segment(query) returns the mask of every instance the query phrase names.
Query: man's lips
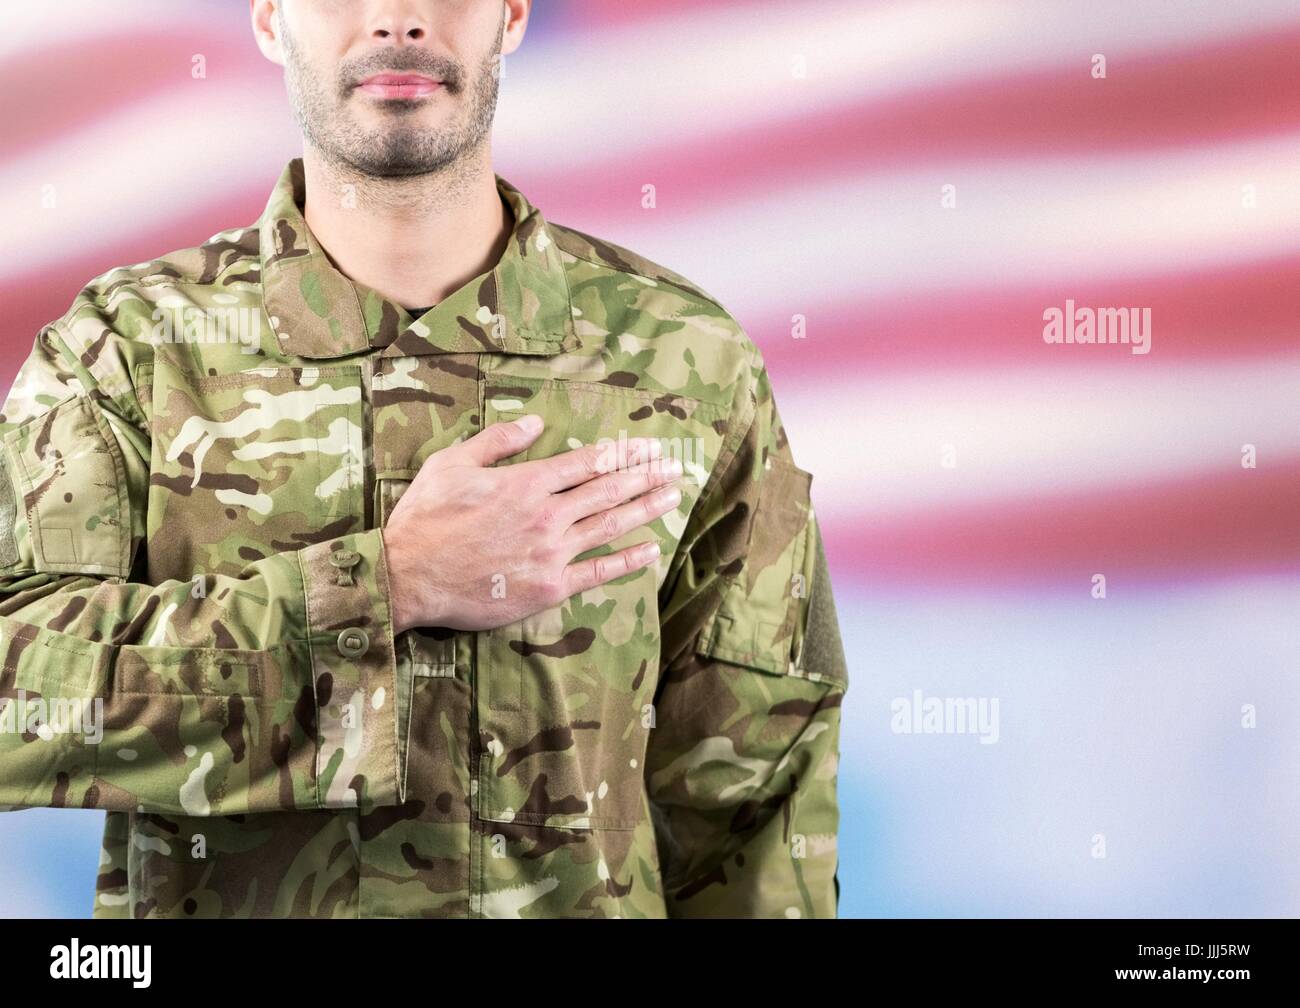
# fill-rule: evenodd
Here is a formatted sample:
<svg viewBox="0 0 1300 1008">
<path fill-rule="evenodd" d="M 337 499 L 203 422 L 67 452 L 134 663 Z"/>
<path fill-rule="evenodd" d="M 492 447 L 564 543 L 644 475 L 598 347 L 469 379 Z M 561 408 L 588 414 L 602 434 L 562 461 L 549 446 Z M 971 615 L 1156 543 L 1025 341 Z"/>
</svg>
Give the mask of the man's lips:
<svg viewBox="0 0 1300 1008">
<path fill-rule="evenodd" d="M 358 89 L 378 97 L 389 99 L 405 99 L 425 97 L 437 91 L 443 85 L 440 81 L 417 74 L 382 73 L 367 78 L 357 85 Z"/>
</svg>

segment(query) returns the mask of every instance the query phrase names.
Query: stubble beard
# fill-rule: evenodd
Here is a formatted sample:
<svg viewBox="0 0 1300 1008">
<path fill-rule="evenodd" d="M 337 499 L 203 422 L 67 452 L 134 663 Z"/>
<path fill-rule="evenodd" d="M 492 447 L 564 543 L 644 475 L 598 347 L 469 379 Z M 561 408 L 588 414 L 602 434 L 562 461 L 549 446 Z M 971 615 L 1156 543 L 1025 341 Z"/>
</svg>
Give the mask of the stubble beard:
<svg viewBox="0 0 1300 1008">
<path fill-rule="evenodd" d="M 283 28 L 286 88 L 305 139 L 340 173 L 383 179 L 435 174 L 453 174 L 485 140 L 491 131 L 499 92 L 500 36 L 468 82 L 463 67 L 422 50 L 408 48 L 374 55 L 351 63 L 340 73 L 340 82 L 332 87 L 324 83 Z M 461 118 L 437 129 L 403 124 L 402 119 L 414 120 L 423 105 L 397 100 L 377 103 L 386 125 L 368 130 L 358 124 L 348 104 L 363 100 L 352 87 L 357 80 L 381 69 L 424 73 L 441 79 L 448 98 L 469 96 Z M 436 93 L 429 101 L 443 100 Z"/>
</svg>

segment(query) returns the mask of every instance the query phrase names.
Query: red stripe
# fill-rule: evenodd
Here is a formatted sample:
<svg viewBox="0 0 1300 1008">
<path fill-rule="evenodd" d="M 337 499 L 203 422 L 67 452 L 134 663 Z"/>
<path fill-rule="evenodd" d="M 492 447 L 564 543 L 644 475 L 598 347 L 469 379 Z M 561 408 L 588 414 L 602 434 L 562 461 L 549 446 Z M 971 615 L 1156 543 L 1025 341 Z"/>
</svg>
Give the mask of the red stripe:
<svg viewBox="0 0 1300 1008">
<path fill-rule="evenodd" d="M 948 159 L 1071 155 L 1188 147 L 1286 132 L 1300 123 L 1300 27 L 1180 52 L 1111 62 L 1106 81 L 1090 79 L 1087 62 L 1045 73 L 993 76 L 982 82 L 964 81 L 883 101 L 865 100 L 787 120 L 724 128 L 706 138 L 587 163 L 576 181 L 571 167 L 526 180 L 552 213 L 568 215 L 577 224 L 639 213 L 639 186 L 653 180 L 662 196 L 661 211 L 692 213 L 738 186 L 764 189 L 851 170 L 905 168 Z M 0 68 L 0 90 L 26 96 L 6 119 L 6 147 L 11 157 L 115 114 L 165 88 L 189 88 L 201 110 L 208 81 L 191 79 L 190 58 L 196 52 L 207 56 L 210 74 L 238 78 L 280 94 L 279 73 L 243 35 L 192 34 L 182 27 L 174 34 L 104 36 L 94 46 L 53 44 L 10 58 Z M 75 75 L 50 75 L 49 67 L 65 62 L 78 68 Z M 702 107 L 701 116 L 725 123 L 726 110 Z M 122 53 L 130 53 L 130 73 L 123 73 Z M 86 94 L 86 81 L 95 81 L 94 93 Z"/>
<path fill-rule="evenodd" d="M 1296 337 L 1300 308 L 1300 254 L 1230 267 L 1209 267 L 1193 272 L 1080 282 L 1068 280 L 1002 290 L 972 289 L 835 303 L 790 304 L 788 314 L 758 316 L 731 305 L 775 376 L 835 376 L 851 372 L 875 376 L 997 366 L 1032 367 L 1069 361 L 1096 368 L 1167 363 L 1293 357 L 1300 349 Z M 253 223 L 264 205 L 267 192 L 249 189 L 243 195 L 152 226 L 136 235 L 119 235 L 106 247 L 75 255 L 31 274 L 6 277 L 0 288 L 11 338 L 0 350 L 0 371 L 13 359 L 15 339 L 27 346 L 39 327 L 62 314 L 81 285 L 111 267 L 146 260 L 165 250 L 199 242 L 236 222 Z M 1152 354 L 1138 358 L 1122 346 L 1049 346 L 1042 341 L 1043 309 L 1063 305 L 1067 297 L 1087 307 L 1152 307 Z M 802 341 L 791 337 L 791 317 L 806 312 L 808 333 Z"/>
<path fill-rule="evenodd" d="M 788 315 L 740 318 L 773 371 L 834 375 L 848 369 L 871 375 L 989 366 L 1035 366 L 1066 361 L 1094 367 L 1288 357 L 1300 354 L 1300 257 L 1299 253 L 1277 259 L 1177 273 L 1078 281 L 1068 279 L 1004 289 L 975 288 L 807 306 L 791 303 Z M 1067 297 L 1080 307 L 1151 307 L 1152 353 L 1143 357 L 1122 346 L 1047 345 L 1042 338 L 1044 309 L 1064 306 Z M 791 337 L 791 317 L 796 313 L 807 312 L 807 332 L 803 341 Z"/>
<path fill-rule="evenodd" d="M 215 203 L 191 205 L 185 213 L 154 222 L 137 233 L 114 235 L 107 244 L 85 252 L 79 247 L 56 265 L 25 275 L 6 275 L 0 285 L 0 303 L 5 306 L 5 338 L 0 343 L 0 375 L 6 379 L 5 389 L 30 349 L 40 328 L 63 315 L 84 284 L 112 268 L 150 260 L 170 250 L 201 244 L 216 232 L 253 223 L 261 213 L 275 179 L 271 177 L 256 188 Z"/>
<path fill-rule="evenodd" d="M 1064 69 L 960 83 L 884 101 L 862 99 L 838 108 L 814 108 L 796 118 L 724 128 L 727 110 L 701 107 L 700 116 L 720 123 L 718 131 L 686 143 L 627 151 L 584 165 L 577 180 L 570 166 L 521 178 L 550 217 L 585 230 L 632 230 L 648 213 L 641 208 L 641 185 L 653 182 L 657 191 L 656 217 L 688 222 L 720 201 L 762 200 L 792 183 L 807 187 L 846 175 L 895 170 L 915 176 L 932 166 L 949 168 L 960 192 L 962 164 L 980 158 L 1081 157 L 1186 149 L 1290 133 L 1300 127 L 1300 36 L 1299 28 L 1189 52 L 1111 63 L 1107 80 L 1089 79 L 1086 58 Z M 922 197 L 938 202 L 937 187 L 928 185 Z M 848 220 L 859 210 L 846 206 Z"/>
<path fill-rule="evenodd" d="M 128 113 L 131 107 L 167 90 L 192 97 L 196 117 L 210 107 L 213 80 L 247 80 L 251 91 L 264 86 L 268 95 L 283 94 L 282 72 L 262 58 L 251 38 L 214 38 L 212 33 L 178 28 L 157 30 L 150 34 L 111 34 L 76 44 L 51 42 L 24 51 L 0 64 L 0 93 L 23 96 L 22 102 L 12 102 L 5 115 L 5 160 L 16 158 L 34 149 L 68 139 L 71 133 Z M 191 57 L 200 53 L 206 58 L 207 79 L 193 78 Z M 50 70 L 64 65 L 76 70 L 67 74 Z"/>
<path fill-rule="evenodd" d="M 1072 591 L 1086 604 L 1091 576 L 1105 574 L 1110 598 L 1123 599 L 1145 584 L 1198 578 L 1300 573 L 1300 459 L 1269 459 L 1265 453 L 1257 470 L 1241 470 L 1228 450 L 1220 473 L 1166 481 L 1118 491 L 1083 490 L 1070 495 L 1035 496 L 1031 474 L 1027 474 L 1024 499 L 955 509 L 941 504 L 911 517 L 867 523 L 851 519 L 825 518 L 828 556 L 840 570 L 852 571 L 856 580 L 884 586 L 942 586 L 988 588 L 1030 585 Z"/>
</svg>

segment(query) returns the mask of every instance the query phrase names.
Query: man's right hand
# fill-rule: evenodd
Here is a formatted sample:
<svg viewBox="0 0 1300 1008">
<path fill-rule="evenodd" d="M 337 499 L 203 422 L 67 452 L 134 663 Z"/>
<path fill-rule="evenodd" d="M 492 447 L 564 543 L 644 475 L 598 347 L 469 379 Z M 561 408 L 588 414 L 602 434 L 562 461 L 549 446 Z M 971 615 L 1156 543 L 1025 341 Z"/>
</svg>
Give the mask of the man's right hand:
<svg viewBox="0 0 1300 1008">
<path fill-rule="evenodd" d="M 492 464 L 525 450 L 543 430 L 542 418 L 532 416 L 491 425 L 476 435 L 429 456 L 381 530 L 387 559 L 395 634 L 414 626 L 436 626 L 464 630 L 495 629 L 556 605 L 570 597 L 653 563 L 660 553 L 653 541 L 578 562 L 573 558 L 647 524 L 678 506 L 681 492 L 672 484 L 681 473 L 680 461 L 662 457 L 655 439 L 631 439 L 601 446 L 591 444 L 550 458 L 497 467 Z"/>
</svg>

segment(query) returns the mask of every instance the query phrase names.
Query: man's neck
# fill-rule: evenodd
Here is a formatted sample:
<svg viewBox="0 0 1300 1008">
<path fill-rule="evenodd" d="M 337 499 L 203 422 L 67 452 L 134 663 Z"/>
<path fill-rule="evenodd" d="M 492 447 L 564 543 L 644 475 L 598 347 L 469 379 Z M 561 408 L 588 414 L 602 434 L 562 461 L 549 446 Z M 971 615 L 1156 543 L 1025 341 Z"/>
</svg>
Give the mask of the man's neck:
<svg viewBox="0 0 1300 1008">
<path fill-rule="evenodd" d="M 502 257 L 513 226 L 512 214 L 498 193 L 486 144 L 474 158 L 433 175 L 381 180 L 349 172 L 326 160 L 310 146 L 304 151 L 305 219 L 313 235 L 342 273 L 404 307 L 433 306 L 474 278 L 492 269 Z"/>
</svg>

